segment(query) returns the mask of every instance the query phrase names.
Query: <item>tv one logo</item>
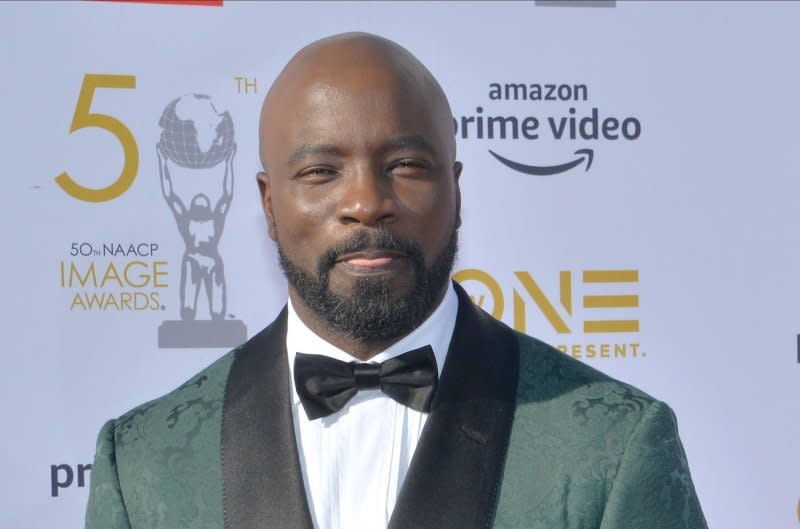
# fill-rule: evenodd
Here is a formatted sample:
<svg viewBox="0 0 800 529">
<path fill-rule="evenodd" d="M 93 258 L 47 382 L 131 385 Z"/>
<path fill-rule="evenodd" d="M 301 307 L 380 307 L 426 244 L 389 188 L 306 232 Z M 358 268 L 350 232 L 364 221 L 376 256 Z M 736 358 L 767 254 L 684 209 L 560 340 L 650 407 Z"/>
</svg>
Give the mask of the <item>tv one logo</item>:
<svg viewBox="0 0 800 529">
<path fill-rule="evenodd" d="M 511 289 L 511 323 L 514 330 L 528 332 L 529 309 L 535 309 L 558 337 L 556 347 L 575 358 L 637 358 L 646 356 L 635 337 L 640 331 L 640 322 L 636 314 L 640 302 L 638 293 L 639 271 L 635 269 L 593 269 L 580 271 L 560 270 L 556 277 L 544 279 L 527 271 L 513 271 L 514 283 Z M 509 310 L 507 300 L 508 289 L 487 271 L 479 269 L 463 269 L 452 277 L 464 286 L 475 303 L 488 311 L 497 319 L 503 319 Z M 558 295 L 547 295 L 546 291 Z"/>
</svg>

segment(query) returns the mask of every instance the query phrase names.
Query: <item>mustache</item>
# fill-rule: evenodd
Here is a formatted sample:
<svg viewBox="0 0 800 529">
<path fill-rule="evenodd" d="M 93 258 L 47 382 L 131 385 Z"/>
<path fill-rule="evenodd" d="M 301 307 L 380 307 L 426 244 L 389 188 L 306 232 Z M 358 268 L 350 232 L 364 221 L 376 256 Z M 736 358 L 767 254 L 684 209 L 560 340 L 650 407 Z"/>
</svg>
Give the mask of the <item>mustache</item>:
<svg viewBox="0 0 800 529">
<path fill-rule="evenodd" d="M 340 257 L 346 254 L 369 250 L 384 250 L 405 254 L 417 267 L 424 266 L 424 258 L 421 248 L 411 240 L 400 237 L 385 229 L 358 231 L 339 242 L 324 253 L 318 261 L 318 271 L 319 277 L 327 276 L 328 272 L 333 268 Z"/>
</svg>

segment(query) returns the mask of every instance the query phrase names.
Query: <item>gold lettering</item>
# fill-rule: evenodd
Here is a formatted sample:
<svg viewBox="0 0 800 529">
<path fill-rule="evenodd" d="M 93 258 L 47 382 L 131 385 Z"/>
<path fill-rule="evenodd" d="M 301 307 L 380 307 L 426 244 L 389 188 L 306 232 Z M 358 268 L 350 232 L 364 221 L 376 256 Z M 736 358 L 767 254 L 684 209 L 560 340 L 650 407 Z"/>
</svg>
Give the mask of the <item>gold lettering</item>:
<svg viewBox="0 0 800 529">
<path fill-rule="evenodd" d="M 149 284 L 151 275 L 144 273 L 140 273 L 138 276 L 141 282 L 134 282 L 130 276 L 130 268 L 137 266 L 142 267 L 147 271 L 147 263 L 141 261 L 135 260 L 128 263 L 125 267 L 123 273 L 126 282 L 130 287 L 137 288 L 141 288 L 145 287 Z"/>
<path fill-rule="evenodd" d="M 570 331 L 563 319 L 558 314 L 541 289 L 528 272 L 518 271 L 515 275 L 551 325 L 559 334 L 568 334 Z"/>
<path fill-rule="evenodd" d="M 158 278 L 161 276 L 167 276 L 168 273 L 167 270 L 160 270 L 161 266 L 165 266 L 169 263 L 166 261 L 161 260 L 157 261 L 153 261 L 153 288 L 164 288 L 169 286 L 166 282 L 160 283 Z"/>
<path fill-rule="evenodd" d="M 587 270 L 583 272 L 583 279 L 584 283 L 634 283 L 638 282 L 638 270 Z"/>
<path fill-rule="evenodd" d="M 639 306 L 639 299 L 638 295 L 588 295 L 583 297 L 584 303 L 584 308 L 635 308 Z"/>
<path fill-rule="evenodd" d="M 120 310 L 120 307 L 115 297 L 112 293 L 108 293 L 108 294 L 105 300 L 106 302 L 104 306 L 103 305 L 103 310 L 107 310 L 109 306 L 113 306 L 116 310 Z"/>
<path fill-rule="evenodd" d="M 639 332 L 639 320 L 584 320 L 584 332 L 589 333 L 606 333 Z"/>
<path fill-rule="evenodd" d="M 95 292 L 90 296 L 86 293 L 86 300 L 88 307 L 88 311 L 96 307 L 101 310 L 103 309 L 103 305 L 105 302 L 105 294 L 103 294 L 99 298 Z"/>
<path fill-rule="evenodd" d="M 103 278 L 100 284 L 100 288 L 105 288 L 107 281 L 115 281 L 120 288 L 124 286 L 121 278 L 113 262 L 110 262 L 107 267 Z"/>
<path fill-rule="evenodd" d="M 479 269 L 464 269 L 452 275 L 454 280 L 461 284 L 467 281 L 478 281 L 484 284 L 488 289 L 492 296 L 492 316 L 498 320 L 502 318 L 504 310 L 504 299 L 502 290 L 499 284 L 491 275 L 484 271 Z"/>
<path fill-rule="evenodd" d="M 559 276 L 560 284 L 560 300 L 562 305 L 570 316 L 572 315 L 572 299 L 571 276 L 571 271 L 561 271 Z"/>
<path fill-rule="evenodd" d="M 83 299 L 80 293 L 76 293 L 70 306 L 70 310 L 75 310 L 73 309 L 77 306 L 83 310 L 86 310 Z"/>
<path fill-rule="evenodd" d="M 91 278 L 91 284 L 93 287 L 97 287 L 97 282 L 94 264 L 92 261 L 89 266 L 86 272 L 86 275 L 82 277 L 78 268 L 74 263 L 70 263 L 70 268 L 68 284 L 70 288 L 74 286 L 74 278 L 76 278 L 82 287 L 85 287 L 89 281 L 90 276 Z"/>
<path fill-rule="evenodd" d="M 132 297 L 130 292 L 121 292 L 120 295 L 120 303 L 123 309 L 131 310 L 130 302 Z"/>
<path fill-rule="evenodd" d="M 160 309 L 160 305 L 158 292 L 151 292 L 150 297 L 150 304 L 149 308 L 152 310 L 158 310 Z"/>
</svg>

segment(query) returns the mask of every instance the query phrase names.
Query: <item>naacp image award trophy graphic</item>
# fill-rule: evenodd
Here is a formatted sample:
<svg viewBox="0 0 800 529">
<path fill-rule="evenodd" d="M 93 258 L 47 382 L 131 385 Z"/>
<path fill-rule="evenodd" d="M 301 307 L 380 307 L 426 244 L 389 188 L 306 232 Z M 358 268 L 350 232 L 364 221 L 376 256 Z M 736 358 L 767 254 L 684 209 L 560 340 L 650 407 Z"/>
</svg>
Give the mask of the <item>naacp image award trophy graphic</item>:
<svg viewBox="0 0 800 529">
<path fill-rule="evenodd" d="M 165 320 L 158 329 L 158 347 L 165 348 L 206 347 L 233 347 L 246 341 L 246 327 L 241 320 L 226 319 L 226 286 L 223 262 L 219 252 L 219 243 L 233 196 L 233 159 L 236 151 L 233 122 L 228 112 L 219 113 L 208 96 L 193 94 L 177 98 L 166 106 L 159 121 L 162 131 L 157 148 L 162 195 L 173 215 L 185 247 L 181 264 L 180 295 L 180 320 Z"/>
</svg>

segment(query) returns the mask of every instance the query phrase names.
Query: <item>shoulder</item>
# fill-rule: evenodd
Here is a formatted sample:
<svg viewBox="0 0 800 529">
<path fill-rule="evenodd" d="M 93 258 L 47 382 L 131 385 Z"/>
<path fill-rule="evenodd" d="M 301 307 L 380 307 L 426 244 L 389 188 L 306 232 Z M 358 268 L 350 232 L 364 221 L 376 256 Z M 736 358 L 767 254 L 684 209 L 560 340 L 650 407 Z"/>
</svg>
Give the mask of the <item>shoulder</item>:
<svg viewBox="0 0 800 529">
<path fill-rule="evenodd" d="M 519 344 L 520 360 L 519 395 L 523 400 L 528 399 L 556 398 L 562 395 L 577 396 L 584 395 L 588 396 L 608 391 L 624 394 L 630 399 L 646 404 L 653 402 L 653 397 L 630 385 L 615 379 L 590 366 L 535 338 L 515 332 Z"/>
<path fill-rule="evenodd" d="M 677 426 L 674 414 L 669 406 L 634 386 L 615 379 L 538 340 L 518 333 L 520 367 L 513 441 L 524 450 L 539 448 L 544 454 L 551 450 L 563 460 L 569 453 L 573 462 L 595 465 L 601 463 L 607 476 L 613 476 L 625 452 L 632 446 L 640 442 L 653 442 L 658 438 L 677 438 Z"/>
<path fill-rule="evenodd" d="M 114 439 L 118 449 L 142 441 L 147 445 L 159 442 L 167 437 L 185 436 L 190 431 L 197 428 L 198 424 L 220 414 L 228 375 L 234 358 L 242 345 L 230 351 L 165 395 L 135 407 L 122 415 L 114 421 Z"/>
<path fill-rule="evenodd" d="M 218 436 L 214 431 L 219 431 L 222 417 L 222 409 L 228 387 L 229 376 L 244 357 L 261 357 L 285 340 L 285 309 L 270 325 L 253 336 L 246 342 L 233 349 L 196 374 L 172 391 L 158 398 L 135 407 L 112 422 L 113 437 L 118 449 L 127 447 L 145 450 L 161 448 L 172 443 L 185 443 L 187 439 L 197 438 L 201 431 L 206 435 Z M 265 355 L 271 358 L 275 355 Z"/>
<path fill-rule="evenodd" d="M 669 406 L 631 385 L 617 380 L 534 338 L 518 334 L 520 364 L 517 404 L 495 527 L 563 526 L 662 527 L 666 521 L 691 519 L 694 527 L 705 527 L 689 473 L 674 414 Z M 663 497 L 682 499 L 677 502 L 664 502 Z"/>
<path fill-rule="evenodd" d="M 520 366 L 517 400 L 518 417 L 524 420 L 530 415 L 538 417 L 544 410 L 563 428 L 573 428 L 575 432 L 584 431 L 590 436 L 593 432 L 606 433 L 611 429 L 617 429 L 624 438 L 641 419 L 649 407 L 658 401 L 648 394 L 629 384 L 617 380 L 541 341 L 516 332 L 519 344 Z"/>
<path fill-rule="evenodd" d="M 207 515 L 208 508 L 197 509 L 191 499 L 201 498 L 204 505 L 216 505 L 221 495 L 218 477 L 221 473 L 219 455 L 222 407 L 228 374 L 240 347 L 229 352 L 169 393 L 134 408 L 104 426 L 99 435 L 92 480 L 92 492 L 97 498 L 90 509 L 94 520 L 103 519 L 110 513 L 96 514 L 108 510 L 107 494 L 112 500 L 120 495 L 124 498 L 126 512 L 131 520 L 141 520 L 148 526 L 177 526 L 180 519 Z M 162 508 L 167 495 L 174 508 L 166 511 Z M 218 518 L 213 512 L 211 518 Z"/>
</svg>

